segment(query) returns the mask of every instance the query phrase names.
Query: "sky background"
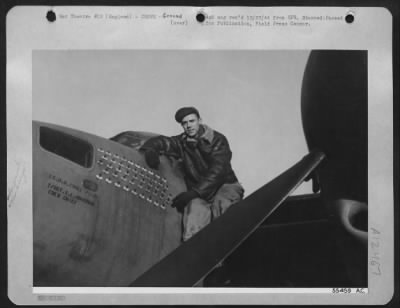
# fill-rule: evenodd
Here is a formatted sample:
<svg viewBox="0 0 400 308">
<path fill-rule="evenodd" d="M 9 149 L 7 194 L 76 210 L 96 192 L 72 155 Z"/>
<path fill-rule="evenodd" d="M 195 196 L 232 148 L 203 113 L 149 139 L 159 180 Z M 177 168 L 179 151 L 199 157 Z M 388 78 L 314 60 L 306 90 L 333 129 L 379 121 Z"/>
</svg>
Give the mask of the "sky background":
<svg viewBox="0 0 400 308">
<path fill-rule="evenodd" d="M 203 122 L 227 137 L 233 153 L 232 166 L 248 195 L 293 165 L 308 152 L 301 124 L 300 103 L 302 78 L 309 51 L 186 51 L 90 50 L 84 51 L 65 50 L 61 51 L 33 51 L 33 119 L 74 128 L 107 138 L 111 137 L 123 131 L 147 131 L 167 135 L 176 135 L 183 131 L 173 118 L 177 109 L 184 106 L 195 106 L 200 112 Z M 305 183 L 296 190 L 295 194 L 312 192 L 310 183 Z"/>
</svg>

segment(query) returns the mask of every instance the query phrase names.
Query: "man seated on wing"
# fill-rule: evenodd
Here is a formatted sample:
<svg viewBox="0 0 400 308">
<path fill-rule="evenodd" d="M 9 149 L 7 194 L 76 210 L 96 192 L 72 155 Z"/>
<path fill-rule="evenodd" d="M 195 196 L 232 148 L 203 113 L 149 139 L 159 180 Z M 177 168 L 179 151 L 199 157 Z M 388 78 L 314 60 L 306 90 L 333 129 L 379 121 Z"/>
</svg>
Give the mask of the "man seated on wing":
<svg viewBox="0 0 400 308">
<path fill-rule="evenodd" d="M 243 196 L 244 190 L 231 167 L 232 154 L 226 137 L 220 133 L 203 124 L 198 110 L 193 107 L 185 107 L 178 110 L 175 115 L 175 119 L 182 127 L 184 132 L 179 135 L 170 137 L 160 136 L 152 138 L 146 141 L 140 149 L 144 151 L 147 164 L 154 169 L 158 169 L 160 162 L 159 157 L 160 153 L 179 157 L 182 161 L 185 180 L 188 190 L 179 194 L 174 198 L 172 206 L 183 214 L 183 240 L 186 241 L 217 217 L 224 213 L 231 205 L 241 200 Z"/>
</svg>

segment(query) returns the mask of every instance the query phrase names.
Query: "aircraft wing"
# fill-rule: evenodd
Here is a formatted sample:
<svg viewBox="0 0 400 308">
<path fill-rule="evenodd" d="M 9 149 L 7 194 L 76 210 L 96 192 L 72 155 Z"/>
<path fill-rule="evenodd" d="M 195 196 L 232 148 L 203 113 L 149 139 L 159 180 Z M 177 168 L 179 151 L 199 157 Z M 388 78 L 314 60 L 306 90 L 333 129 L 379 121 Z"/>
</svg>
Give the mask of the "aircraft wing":
<svg viewBox="0 0 400 308">
<path fill-rule="evenodd" d="M 304 181 L 307 177 L 320 163 L 326 156 L 320 152 L 311 152 L 296 164 L 240 202 L 231 207 L 226 213 L 215 220 L 202 230 L 135 280 L 130 286 L 137 287 L 191 287 L 203 279 L 214 267 L 231 253 L 290 195 L 292 191 Z"/>
</svg>

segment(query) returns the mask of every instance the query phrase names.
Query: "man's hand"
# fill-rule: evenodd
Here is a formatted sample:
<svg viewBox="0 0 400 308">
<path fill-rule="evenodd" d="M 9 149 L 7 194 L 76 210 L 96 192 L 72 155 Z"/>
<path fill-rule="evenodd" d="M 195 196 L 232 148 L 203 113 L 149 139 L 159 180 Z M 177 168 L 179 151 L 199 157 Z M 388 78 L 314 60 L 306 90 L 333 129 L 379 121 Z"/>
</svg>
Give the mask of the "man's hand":
<svg viewBox="0 0 400 308">
<path fill-rule="evenodd" d="M 145 159 L 148 166 L 154 169 L 158 169 L 160 162 L 159 154 L 157 151 L 153 150 L 146 150 L 145 153 Z"/>
<path fill-rule="evenodd" d="M 189 190 L 189 191 L 181 193 L 174 198 L 171 206 L 177 209 L 179 211 L 177 212 L 183 213 L 184 208 L 187 206 L 190 201 L 198 197 L 198 193 L 192 190 Z"/>
</svg>

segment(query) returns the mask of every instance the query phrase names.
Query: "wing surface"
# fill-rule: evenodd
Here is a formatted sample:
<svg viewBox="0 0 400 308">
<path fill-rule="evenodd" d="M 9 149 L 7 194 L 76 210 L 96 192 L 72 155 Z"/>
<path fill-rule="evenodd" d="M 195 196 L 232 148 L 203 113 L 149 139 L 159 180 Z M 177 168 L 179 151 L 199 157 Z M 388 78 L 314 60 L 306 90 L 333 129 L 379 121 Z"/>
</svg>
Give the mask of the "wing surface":
<svg viewBox="0 0 400 308">
<path fill-rule="evenodd" d="M 326 156 L 320 152 L 312 152 L 305 156 L 300 161 L 277 177 L 240 202 L 231 207 L 226 213 L 215 220 L 197 234 L 136 279 L 130 286 L 137 287 L 191 287 L 203 279 L 214 267 L 231 253 L 289 196 L 293 190 L 303 182 L 306 178 L 320 163 Z"/>
</svg>

